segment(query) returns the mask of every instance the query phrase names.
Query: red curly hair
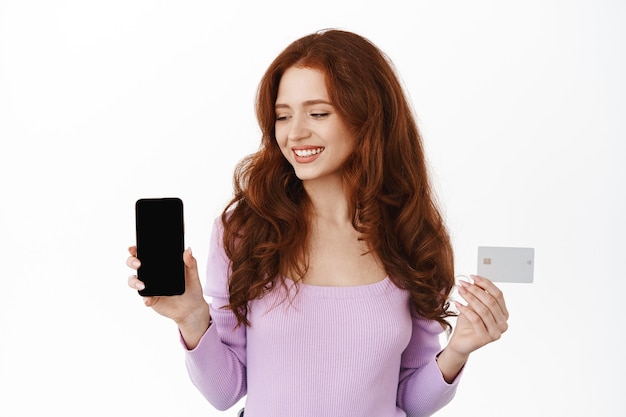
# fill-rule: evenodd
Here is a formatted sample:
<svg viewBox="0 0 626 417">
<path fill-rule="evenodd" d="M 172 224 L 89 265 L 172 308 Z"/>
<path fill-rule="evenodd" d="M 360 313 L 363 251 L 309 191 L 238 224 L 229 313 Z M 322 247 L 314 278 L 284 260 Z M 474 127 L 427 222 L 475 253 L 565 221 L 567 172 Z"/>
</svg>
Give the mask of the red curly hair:
<svg viewBox="0 0 626 417">
<path fill-rule="evenodd" d="M 368 40 L 354 33 L 337 30 L 326 30 L 306 36 L 290 44 L 271 64 L 261 80 L 257 94 L 256 111 L 262 134 L 261 145 L 257 152 L 243 159 L 235 169 L 234 196 L 222 213 L 224 247 L 231 264 L 229 283 L 229 306 L 241 324 L 250 325 L 247 317 L 249 301 L 259 298 L 276 286 L 285 284 L 285 271 L 295 272 L 300 280 L 306 273 L 310 202 L 301 182 L 281 152 L 275 138 L 275 103 L 282 74 L 290 67 L 307 67 L 324 72 L 330 100 L 356 139 L 355 153 L 345 164 L 343 178 L 354 226 L 382 262 L 389 277 L 398 287 L 409 291 L 413 307 L 420 316 L 437 321 L 444 327 L 450 328 L 447 297 L 454 284 L 453 252 L 450 239 L 430 186 L 422 142 L 413 113 L 390 61 L 383 52 Z"/>
</svg>

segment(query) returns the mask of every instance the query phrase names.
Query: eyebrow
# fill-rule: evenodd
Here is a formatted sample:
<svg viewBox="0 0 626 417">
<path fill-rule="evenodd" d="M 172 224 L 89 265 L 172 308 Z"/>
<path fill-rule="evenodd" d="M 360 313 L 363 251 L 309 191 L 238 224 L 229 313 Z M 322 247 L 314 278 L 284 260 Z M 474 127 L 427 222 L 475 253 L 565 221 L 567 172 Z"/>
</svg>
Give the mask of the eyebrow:
<svg viewBox="0 0 626 417">
<path fill-rule="evenodd" d="M 302 104 L 306 107 L 319 104 L 324 104 L 332 106 L 332 105 L 333 104 L 326 100 L 320 99 L 316 99 L 312 100 L 308 100 L 303 102 Z M 281 108 L 289 108 L 291 107 L 287 104 L 280 103 L 276 103 L 275 106 L 276 109 Z"/>
</svg>

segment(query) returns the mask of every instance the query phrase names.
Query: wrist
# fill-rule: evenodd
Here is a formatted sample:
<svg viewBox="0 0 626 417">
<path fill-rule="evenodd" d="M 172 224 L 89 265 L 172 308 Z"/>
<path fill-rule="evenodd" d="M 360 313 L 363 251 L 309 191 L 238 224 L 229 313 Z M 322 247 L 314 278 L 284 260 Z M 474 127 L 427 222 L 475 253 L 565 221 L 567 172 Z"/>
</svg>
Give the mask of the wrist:
<svg viewBox="0 0 626 417">
<path fill-rule="evenodd" d="M 446 382 L 451 383 L 454 381 L 466 363 L 469 358 L 469 354 L 462 354 L 447 347 L 437 356 L 437 363 Z"/>
<path fill-rule="evenodd" d="M 209 309 L 209 304 L 204 303 L 182 319 L 175 321 L 178 328 L 188 348 L 191 349 L 195 348 L 210 325 L 211 319 Z"/>
</svg>

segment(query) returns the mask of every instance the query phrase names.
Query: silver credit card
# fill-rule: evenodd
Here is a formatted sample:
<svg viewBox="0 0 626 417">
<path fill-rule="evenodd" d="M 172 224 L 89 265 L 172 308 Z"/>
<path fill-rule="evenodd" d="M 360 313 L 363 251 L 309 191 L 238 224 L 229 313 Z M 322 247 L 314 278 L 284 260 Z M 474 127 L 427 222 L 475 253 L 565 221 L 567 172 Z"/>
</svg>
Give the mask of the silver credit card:
<svg viewBox="0 0 626 417">
<path fill-rule="evenodd" d="M 495 282 L 532 283 L 534 274 L 534 248 L 508 247 L 490 247 L 482 246 L 478 248 L 477 274 Z"/>
</svg>

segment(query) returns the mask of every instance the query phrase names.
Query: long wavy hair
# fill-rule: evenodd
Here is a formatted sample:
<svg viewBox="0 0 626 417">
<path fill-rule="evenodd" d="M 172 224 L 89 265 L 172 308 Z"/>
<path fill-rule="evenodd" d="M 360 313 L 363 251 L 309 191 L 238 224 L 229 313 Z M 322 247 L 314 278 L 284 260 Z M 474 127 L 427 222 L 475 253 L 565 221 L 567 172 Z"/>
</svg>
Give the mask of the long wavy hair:
<svg viewBox="0 0 626 417">
<path fill-rule="evenodd" d="M 297 283 L 307 273 L 307 249 L 311 204 L 301 182 L 281 152 L 275 137 L 275 103 L 281 77 L 289 67 L 316 68 L 324 73 L 330 100 L 356 139 L 355 153 L 344 165 L 343 179 L 354 226 L 382 262 L 389 277 L 395 285 L 410 292 L 412 305 L 419 316 L 437 321 L 444 327 L 451 328 L 446 318 L 451 316 L 447 299 L 454 284 L 453 252 L 450 239 L 430 185 L 422 142 L 414 116 L 391 62 L 381 50 L 362 36 L 342 30 L 325 30 L 304 37 L 290 44 L 271 64 L 262 78 L 257 92 L 256 111 L 262 135 L 259 151 L 243 159 L 236 167 L 234 177 L 234 196 L 222 213 L 224 249 L 231 263 L 229 282 L 229 306 L 241 324 L 251 325 L 247 318 L 249 301 L 262 297 L 278 285 L 285 285 L 286 270 Z"/>
</svg>

